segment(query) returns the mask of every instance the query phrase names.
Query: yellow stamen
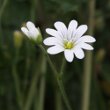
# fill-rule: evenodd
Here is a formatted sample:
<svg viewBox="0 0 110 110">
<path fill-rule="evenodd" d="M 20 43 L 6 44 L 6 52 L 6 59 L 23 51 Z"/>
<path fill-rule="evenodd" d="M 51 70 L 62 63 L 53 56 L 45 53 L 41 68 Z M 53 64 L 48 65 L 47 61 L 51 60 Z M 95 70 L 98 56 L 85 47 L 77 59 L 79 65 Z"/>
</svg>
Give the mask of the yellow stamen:
<svg viewBox="0 0 110 110">
<path fill-rule="evenodd" d="M 74 43 L 72 42 L 65 42 L 64 45 L 65 50 L 66 49 L 70 49 L 74 47 Z"/>
</svg>

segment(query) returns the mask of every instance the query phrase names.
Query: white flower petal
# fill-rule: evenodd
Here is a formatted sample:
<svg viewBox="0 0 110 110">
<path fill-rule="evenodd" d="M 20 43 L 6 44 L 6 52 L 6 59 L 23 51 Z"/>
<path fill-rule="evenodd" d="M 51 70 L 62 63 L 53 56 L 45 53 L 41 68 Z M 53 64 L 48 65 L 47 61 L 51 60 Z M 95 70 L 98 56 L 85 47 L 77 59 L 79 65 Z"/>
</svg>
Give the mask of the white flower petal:
<svg viewBox="0 0 110 110">
<path fill-rule="evenodd" d="M 35 29 L 35 25 L 30 21 L 28 21 L 26 25 L 29 30 L 30 31 L 34 29 Z"/>
<path fill-rule="evenodd" d="M 85 43 L 83 42 L 88 43 L 92 43 L 96 41 L 95 38 L 91 37 L 93 36 L 86 35 L 84 36 L 83 36 L 76 41 L 75 44 L 81 43 Z"/>
<path fill-rule="evenodd" d="M 84 54 L 83 50 L 80 48 L 75 48 L 73 51 L 75 55 L 78 59 L 83 59 L 85 55 Z"/>
<path fill-rule="evenodd" d="M 94 48 L 90 45 L 86 43 L 83 43 L 79 44 L 81 48 L 88 50 L 93 50 Z"/>
<path fill-rule="evenodd" d="M 47 28 L 46 31 L 49 35 L 55 36 L 55 37 L 60 39 L 61 41 L 61 37 L 57 31 L 53 29 Z"/>
<path fill-rule="evenodd" d="M 63 51 L 64 51 L 63 47 L 59 46 L 54 46 L 47 49 L 47 51 L 48 53 L 54 55 L 59 53 Z"/>
<path fill-rule="evenodd" d="M 35 28 L 33 31 L 33 36 L 36 37 L 41 33 L 39 31 L 38 28 Z"/>
<path fill-rule="evenodd" d="M 39 32 L 38 30 L 32 22 L 28 21 L 27 24 L 26 24 L 29 31 L 30 36 L 33 37 L 38 37 L 36 36 L 40 33 Z"/>
<path fill-rule="evenodd" d="M 64 55 L 66 59 L 68 62 L 72 62 L 74 57 L 73 51 L 71 50 L 66 49 L 64 52 Z"/>
<path fill-rule="evenodd" d="M 74 36 L 72 37 L 76 40 L 79 39 L 87 30 L 88 29 L 87 25 L 82 25 L 78 27 L 76 31 Z"/>
<path fill-rule="evenodd" d="M 54 25 L 55 27 L 58 31 L 59 32 L 61 33 L 63 37 L 66 37 L 67 33 L 67 29 L 64 23 L 59 21 L 57 21 Z"/>
<path fill-rule="evenodd" d="M 78 24 L 76 20 L 71 20 L 68 27 L 68 39 L 71 39 L 73 35 L 73 34 L 76 30 Z"/>
<path fill-rule="evenodd" d="M 83 36 L 79 39 L 84 42 L 92 43 L 96 41 L 95 38 L 91 37 L 93 36 L 86 35 L 84 36 Z"/>
<path fill-rule="evenodd" d="M 23 27 L 21 29 L 24 34 L 29 37 L 29 34 L 27 28 Z"/>
<path fill-rule="evenodd" d="M 46 38 L 43 42 L 45 45 L 49 46 L 57 44 L 57 39 L 54 37 L 50 37 Z"/>
</svg>

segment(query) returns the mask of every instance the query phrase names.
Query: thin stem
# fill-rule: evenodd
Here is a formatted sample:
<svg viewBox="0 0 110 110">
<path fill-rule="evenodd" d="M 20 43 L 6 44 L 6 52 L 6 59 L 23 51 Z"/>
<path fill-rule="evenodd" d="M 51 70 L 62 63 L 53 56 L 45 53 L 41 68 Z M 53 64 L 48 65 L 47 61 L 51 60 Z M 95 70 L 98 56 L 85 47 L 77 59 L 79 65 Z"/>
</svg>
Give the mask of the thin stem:
<svg viewBox="0 0 110 110">
<path fill-rule="evenodd" d="M 22 110 L 22 98 L 21 94 L 19 81 L 17 73 L 16 67 L 17 66 L 13 65 L 12 70 L 13 78 L 14 80 L 16 93 L 17 97 L 17 101 L 20 108 Z"/>
<path fill-rule="evenodd" d="M 41 71 L 42 69 L 42 73 L 40 85 L 39 96 L 39 101 L 38 106 L 36 110 L 43 110 L 44 108 L 44 103 L 45 89 L 45 78 L 46 64 L 46 60 L 44 55 L 43 54 L 43 58 L 42 61 L 43 59 L 42 67 Z"/>
<path fill-rule="evenodd" d="M 37 83 L 39 76 L 38 78 L 38 73 L 34 73 L 36 74 L 34 75 L 31 83 L 31 87 L 30 87 L 28 95 L 26 101 L 24 108 L 24 110 L 30 110 L 30 109 L 33 99 L 35 93 L 36 87 L 36 81 Z"/>
<path fill-rule="evenodd" d="M 63 73 L 66 63 L 66 61 L 64 57 L 63 56 L 62 65 L 60 71 L 60 75 L 62 76 L 64 72 Z"/>
<path fill-rule="evenodd" d="M 12 67 L 12 73 L 15 85 L 15 88 L 17 97 L 17 101 L 20 108 L 22 110 L 23 105 L 22 101 L 23 103 L 22 99 L 22 96 L 20 88 L 20 82 L 19 77 L 17 73 L 17 64 L 16 66 L 18 59 L 19 50 L 17 48 L 15 57 Z"/>
<path fill-rule="evenodd" d="M 56 110 L 62 110 L 62 102 L 61 95 L 58 90 L 57 92 L 56 90 Z M 66 61 L 64 57 L 63 56 L 61 67 L 59 76 L 61 80 L 62 78 L 62 76 L 64 72 L 63 73 L 66 63 Z"/>
<path fill-rule="evenodd" d="M 62 80 L 59 78 L 57 78 L 58 85 L 60 89 L 62 95 L 65 103 L 68 109 L 68 110 L 72 110 L 72 109 L 68 100 L 64 87 Z"/>
<path fill-rule="evenodd" d="M 92 70 L 91 72 L 92 68 L 92 52 L 87 52 L 86 54 L 86 58 L 84 64 L 84 85 L 83 89 L 84 87 L 83 92 L 82 106 L 82 110 L 89 110 L 90 98 L 90 92 L 91 82 L 91 78 Z M 94 28 L 94 22 L 95 8 L 95 0 L 89 0 L 89 5 L 88 3 L 89 9 L 89 24 L 88 22 L 89 28 L 89 32 L 88 32 L 91 36 L 93 34 Z"/>
<path fill-rule="evenodd" d="M 40 47 L 45 54 L 46 54 L 47 58 L 48 61 L 52 69 L 55 76 L 57 80 L 58 85 L 60 90 L 65 103 L 68 109 L 68 110 L 72 110 L 71 106 L 70 105 L 65 91 L 64 88 L 61 78 L 60 78 L 58 73 L 53 64 L 49 56 L 42 45 L 40 45 Z"/>
<path fill-rule="evenodd" d="M 55 102 L 56 106 L 56 110 L 62 110 L 62 101 L 60 92 L 56 90 L 56 91 L 55 95 L 56 93 L 55 97 L 56 101 Z"/>
<path fill-rule="evenodd" d="M 5 9 L 7 5 L 9 0 L 4 0 L 4 1 L 0 10 L 0 35 L 2 36 L 2 26 L 1 24 L 2 20 L 2 16 Z M 1 37 L 0 41 L 1 40 L 2 43 L 2 37 Z"/>
<path fill-rule="evenodd" d="M 38 0 L 32 0 L 31 3 L 32 4 L 31 9 L 31 21 L 34 22 L 35 22 L 36 18 L 35 14 L 36 16 L 36 5 Z"/>
<path fill-rule="evenodd" d="M 26 101 L 25 105 L 23 110 L 30 110 L 32 102 L 33 102 L 34 95 L 36 90 L 36 85 L 38 81 L 40 75 L 41 69 L 42 64 L 41 64 L 37 66 L 37 70 L 35 72 L 34 76 L 32 78 L 31 84 L 29 90 Z M 42 55 L 40 59 L 39 57 L 40 62 L 42 59 Z M 40 67 L 39 68 L 39 66 L 40 66 Z"/>
<path fill-rule="evenodd" d="M 45 76 L 42 76 L 42 78 L 40 84 L 40 88 L 39 92 L 40 90 L 39 94 L 40 92 L 39 97 L 38 108 L 37 106 L 38 109 L 36 110 L 43 110 L 44 108 L 44 97 L 45 93 L 44 95 L 45 91 Z"/>
<path fill-rule="evenodd" d="M 24 82 L 24 89 L 23 87 L 24 94 L 26 92 L 26 88 L 27 86 L 29 73 L 30 65 L 30 51 L 29 42 L 26 42 L 26 57 L 25 66 L 24 79 L 25 77 Z"/>
</svg>

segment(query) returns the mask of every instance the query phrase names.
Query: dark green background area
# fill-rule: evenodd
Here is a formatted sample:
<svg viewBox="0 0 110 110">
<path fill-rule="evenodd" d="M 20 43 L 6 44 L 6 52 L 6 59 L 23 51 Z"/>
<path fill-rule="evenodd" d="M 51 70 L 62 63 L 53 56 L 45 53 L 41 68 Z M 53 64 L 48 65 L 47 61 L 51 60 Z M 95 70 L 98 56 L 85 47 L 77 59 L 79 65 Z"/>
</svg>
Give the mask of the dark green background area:
<svg viewBox="0 0 110 110">
<path fill-rule="evenodd" d="M 42 32 L 43 38 L 48 37 L 44 29 L 48 27 L 53 28 L 53 24 L 57 21 L 63 21 L 67 26 L 70 20 L 75 19 L 79 22 L 79 25 L 84 24 L 88 24 L 88 17 L 90 13 L 88 13 L 88 8 L 89 10 L 88 4 L 89 0 L 0 0 L 0 110 L 20 110 L 19 106 L 17 102 L 16 92 L 14 83 L 13 72 L 13 64 L 16 57 L 16 53 L 17 49 L 14 45 L 13 34 L 15 30 L 19 30 L 23 24 L 28 21 L 33 21 L 37 27 L 39 26 Z M 96 42 L 94 43 L 93 60 L 93 66 L 92 71 L 91 82 L 90 109 L 88 110 L 110 110 L 110 0 L 96 0 L 95 12 L 95 16 L 94 25 L 95 23 L 94 32 L 94 37 L 96 38 Z M 41 63 L 40 58 L 41 54 L 41 50 L 34 44 L 30 42 L 28 38 L 24 35 L 22 45 L 19 50 L 19 55 L 17 59 L 16 68 L 20 83 L 20 87 L 23 97 L 25 103 L 30 85 L 31 85 L 32 79 L 36 72 L 36 68 L 38 70 Z M 66 91 L 69 98 L 70 103 L 75 110 L 81 110 L 82 91 L 83 87 L 82 85 L 83 79 L 83 74 L 84 60 L 79 60 L 75 58 L 73 62 L 66 65 L 64 74 L 63 79 Z M 46 79 L 45 83 L 44 110 L 58 110 L 56 107 L 56 98 L 57 94 L 59 95 L 58 89 L 56 81 L 49 66 L 47 62 L 46 67 L 46 74 L 44 75 Z M 41 74 L 36 85 L 37 90 L 36 91 L 31 106 L 29 110 L 38 110 L 34 107 L 36 104 L 36 100 L 39 96 L 40 82 L 42 76 Z M 50 56 L 55 65 L 59 72 L 63 54 L 59 54 L 61 55 Z M 67 110 L 62 99 L 62 110 Z M 35 95 L 39 92 L 37 96 Z"/>
</svg>

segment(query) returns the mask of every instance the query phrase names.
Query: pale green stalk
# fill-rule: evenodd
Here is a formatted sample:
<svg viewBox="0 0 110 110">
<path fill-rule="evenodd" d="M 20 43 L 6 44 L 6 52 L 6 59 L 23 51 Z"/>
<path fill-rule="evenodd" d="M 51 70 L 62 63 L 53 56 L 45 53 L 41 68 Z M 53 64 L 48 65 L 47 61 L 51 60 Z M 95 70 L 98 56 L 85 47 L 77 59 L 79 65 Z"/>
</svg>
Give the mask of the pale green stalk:
<svg viewBox="0 0 110 110">
<path fill-rule="evenodd" d="M 63 109 L 62 104 L 61 92 L 60 94 L 59 91 L 56 90 L 56 110 L 62 110 Z M 60 75 L 59 73 L 61 80 L 62 78 L 62 76 L 64 72 L 63 73 L 66 63 L 66 61 L 64 57 L 63 58 L 62 63 L 60 71 Z"/>
<path fill-rule="evenodd" d="M 64 72 L 63 73 L 66 63 L 66 62 L 65 58 L 63 58 L 61 67 L 60 72 L 61 77 L 62 76 Z"/>
<path fill-rule="evenodd" d="M 44 103 L 45 91 L 45 76 L 42 76 L 40 84 L 39 97 L 38 103 L 38 107 L 36 108 L 39 108 L 35 110 L 44 110 Z"/>
<path fill-rule="evenodd" d="M 34 22 L 35 22 L 36 18 L 35 14 L 36 16 L 36 8 L 38 0 L 32 0 L 31 3 L 31 13 L 30 11 L 31 15 L 31 21 Z"/>
<path fill-rule="evenodd" d="M 24 107 L 24 110 L 30 110 L 31 108 L 31 107 L 34 97 L 36 90 L 36 86 L 38 82 L 39 77 L 41 72 L 42 62 L 42 54 L 40 59 L 39 57 L 39 61 L 37 62 L 41 62 L 40 66 L 39 63 L 36 68 L 38 69 L 36 70 L 34 75 L 33 75 L 31 83 L 27 97 Z"/>
<path fill-rule="evenodd" d="M 84 64 L 84 78 L 83 82 L 84 80 L 83 93 L 82 104 L 82 108 L 80 109 L 85 110 L 89 110 L 90 100 L 90 95 L 91 81 L 92 67 L 92 52 L 86 52 L 86 56 Z M 89 12 L 89 22 L 88 24 L 89 26 L 88 25 L 89 29 L 88 34 L 93 35 L 94 27 L 94 22 L 95 18 L 94 20 L 95 12 L 95 0 L 89 0 L 88 3 L 89 1 L 88 5 L 89 9 L 88 8 Z"/>
<path fill-rule="evenodd" d="M 7 5 L 9 1 L 10 0 L 4 0 L 2 6 L 1 4 L 0 13 L 0 39 L 1 37 L 0 42 L 2 42 L 2 26 L 1 25 L 3 12 L 4 12 Z"/>
<path fill-rule="evenodd" d="M 38 93 L 35 101 L 37 102 L 35 102 L 35 106 L 34 110 L 44 110 L 44 104 L 45 90 L 45 82 L 46 84 L 45 80 L 45 76 L 42 76 L 40 83 L 40 85 L 39 96 Z"/>
<path fill-rule="evenodd" d="M 25 66 L 24 79 L 24 88 L 23 89 L 25 94 L 26 90 L 28 81 L 29 70 L 30 66 L 30 51 L 29 42 L 26 42 L 26 57 Z"/>
<path fill-rule="evenodd" d="M 56 91 L 55 95 L 56 93 L 55 98 L 56 110 L 63 110 L 62 106 L 62 102 L 61 93 L 60 92 L 56 90 Z"/>
<path fill-rule="evenodd" d="M 42 70 L 41 76 L 42 74 L 40 84 L 39 96 L 38 105 L 36 104 L 38 106 L 36 110 L 44 110 L 44 104 L 45 90 L 45 82 L 46 84 L 45 79 L 46 65 L 46 60 L 44 55 L 43 54 L 43 58 L 42 61 L 43 59 L 42 67 L 41 71 Z M 36 96 L 36 98 L 37 98 L 37 97 Z"/>
<path fill-rule="evenodd" d="M 22 94 L 20 88 L 20 81 L 17 71 L 17 64 L 19 53 L 19 49 L 16 49 L 16 53 L 12 67 L 12 73 L 14 81 L 16 93 L 17 97 L 17 101 L 20 108 L 20 110 L 24 110 L 21 108 L 23 108 L 23 104 L 22 101 L 23 103 L 22 98 Z"/>
<path fill-rule="evenodd" d="M 64 88 L 62 81 L 62 78 L 60 76 L 60 74 L 59 74 L 54 66 L 54 65 L 51 60 L 49 56 L 46 52 L 42 45 L 40 45 L 40 47 L 45 54 L 46 54 L 47 58 L 48 61 L 51 67 L 51 69 L 52 69 L 55 76 L 60 90 L 63 98 L 64 100 L 65 105 L 66 104 L 68 110 L 72 110 L 71 106 L 70 105 L 65 91 Z"/>
</svg>

